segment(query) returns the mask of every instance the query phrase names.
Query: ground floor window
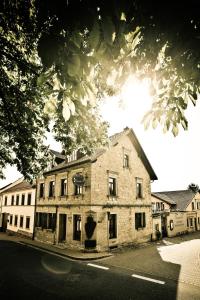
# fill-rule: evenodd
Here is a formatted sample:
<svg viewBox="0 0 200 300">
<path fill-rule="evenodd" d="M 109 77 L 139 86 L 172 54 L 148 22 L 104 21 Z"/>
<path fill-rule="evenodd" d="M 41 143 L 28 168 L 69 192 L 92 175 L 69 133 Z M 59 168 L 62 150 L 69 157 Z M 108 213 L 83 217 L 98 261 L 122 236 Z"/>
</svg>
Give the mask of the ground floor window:
<svg viewBox="0 0 200 300">
<path fill-rule="evenodd" d="M 24 217 L 22 216 L 20 216 L 20 227 L 23 228 L 23 221 Z"/>
<path fill-rule="evenodd" d="M 142 228 L 146 227 L 146 222 L 145 213 L 135 213 L 135 229 L 138 230 L 140 228 Z"/>
<path fill-rule="evenodd" d="M 80 241 L 81 239 L 81 215 L 74 215 L 73 218 L 73 239 L 76 240 Z"/>
<path fill-rule="evenodd" d="M 18 217 L 19 216 L 15 215 L 14 224 L 14 226 L 17 226 L 18 222 Z"/>
<path fill-rule="evenodd" d="M 12 225 L 13 221 L 13 215 L 10 215 L 10 220 L 9 224 Z"/>
<path fill-rule="evenodd" d="M 198 217 L 198 224 L 200 224 L 200 217 Z"/>
<path fill-rule="evenodd" d="M 193 227 L 193 218 L 190 218 L 190 227 Z"/>
<path fill-rule="evenodd" d="M 109 217 L 109 239 L 117 238 L 117 215 L 115 214 L 110 214 Z"/>
<path fill-rule="evenodd" d="M 36 213 L 36 227 L 41 227 L 43 229 L 52 229 L 54 231 L 56 227 L 56 214 L 54 213 Z"/>
<path fill-rule="evenodd" d="M 26 229 L 30 229 L 30 217 L 26 217 Z"/>
</svg>

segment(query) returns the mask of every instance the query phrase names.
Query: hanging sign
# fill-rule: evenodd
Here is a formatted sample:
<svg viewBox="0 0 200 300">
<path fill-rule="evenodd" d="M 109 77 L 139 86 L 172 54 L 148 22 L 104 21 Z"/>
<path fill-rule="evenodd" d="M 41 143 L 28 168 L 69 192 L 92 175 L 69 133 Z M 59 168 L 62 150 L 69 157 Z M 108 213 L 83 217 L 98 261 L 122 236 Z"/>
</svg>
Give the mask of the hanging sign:
<svg viewBox="0 0 200 300">
<path fill-rule="evenodd" d="M 74 184 L 75 185 L 79 186 L 83 186 L 85 182 L 85 179 L 83 175 L 79 173 L 76 173 L 72 178 L 72 180 Z"/>
</svg>

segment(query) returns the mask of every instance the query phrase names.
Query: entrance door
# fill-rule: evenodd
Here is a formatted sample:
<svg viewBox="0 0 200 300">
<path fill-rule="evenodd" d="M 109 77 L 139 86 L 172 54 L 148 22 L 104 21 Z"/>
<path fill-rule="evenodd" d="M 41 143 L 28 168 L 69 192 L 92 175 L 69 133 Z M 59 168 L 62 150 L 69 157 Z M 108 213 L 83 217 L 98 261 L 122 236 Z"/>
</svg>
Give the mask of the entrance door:
<svg viewBox="0 0 200 300">
<path fill-rule="evenodd" d="M 67 218 L 66 214 L 59 214 L 59 242 L 62 242 L 66 240 L 66 224 Z"/>
<path fill-rule="evenodd" d="M 5 232 L 7 228 L 8 218 L 8 213 L 3 213 L 2 216 L 2 231 L 4 231 Z"/>
</svg>

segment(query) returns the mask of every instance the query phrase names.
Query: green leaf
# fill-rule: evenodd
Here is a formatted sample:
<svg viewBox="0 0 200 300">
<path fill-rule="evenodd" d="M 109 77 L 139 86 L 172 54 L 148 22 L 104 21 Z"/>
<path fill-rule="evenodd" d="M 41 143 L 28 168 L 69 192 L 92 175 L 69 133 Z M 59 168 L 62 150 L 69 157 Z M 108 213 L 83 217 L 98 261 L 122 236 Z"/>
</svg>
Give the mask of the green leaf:
<svg viewBox="0 0 200 300">
<path fill-rule="evenodd" d="M 177 125 L 174 125 L 172 129 L 172 132 L 175 137 L 178 135 L 179 130 Z"/>
<path fill-rule="evenodd" d="M 63 101 L 63 108 L 62 113 L 63 117 L 66 122 L 70 119 L 70 114 L 71 116 L 70 112 L 70 109 L 68 103 L 68 101 L 64 100 Z"/>
</svg>

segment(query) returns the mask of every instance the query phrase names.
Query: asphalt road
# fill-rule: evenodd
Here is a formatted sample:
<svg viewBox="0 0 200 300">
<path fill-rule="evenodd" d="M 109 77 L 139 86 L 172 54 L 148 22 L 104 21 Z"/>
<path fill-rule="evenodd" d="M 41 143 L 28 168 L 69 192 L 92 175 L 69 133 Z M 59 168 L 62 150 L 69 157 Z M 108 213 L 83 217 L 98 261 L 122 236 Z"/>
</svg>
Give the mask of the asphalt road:
<svg viewBox="0 0 200 300">
<path fill-rule="evenodd" d="M 163 299 L 200 300 L 200 289 L 191 285 L 187 285 L 183 283 L 179 283 L 179 292 L 177 297 L 177 291 L 178 283 L 173 280 L 167 280 L 157 276 L 158 278 L 146 277 L 145 273 L 134 273 L 130 270 L 113 267 L 106 267 L 106 261 L 92 262 L 77 262 L 38 250 L 31 247 L 20 244 L 10 241 L 0 240 L 0 299 L 28 299 L 41 300 L 56 299 L 129 299 L 149 299 Z M 143 277 L 137 279 L 138 275 Z M 152 279 L 156 281 L 148 281 Z"/>
</svg>

